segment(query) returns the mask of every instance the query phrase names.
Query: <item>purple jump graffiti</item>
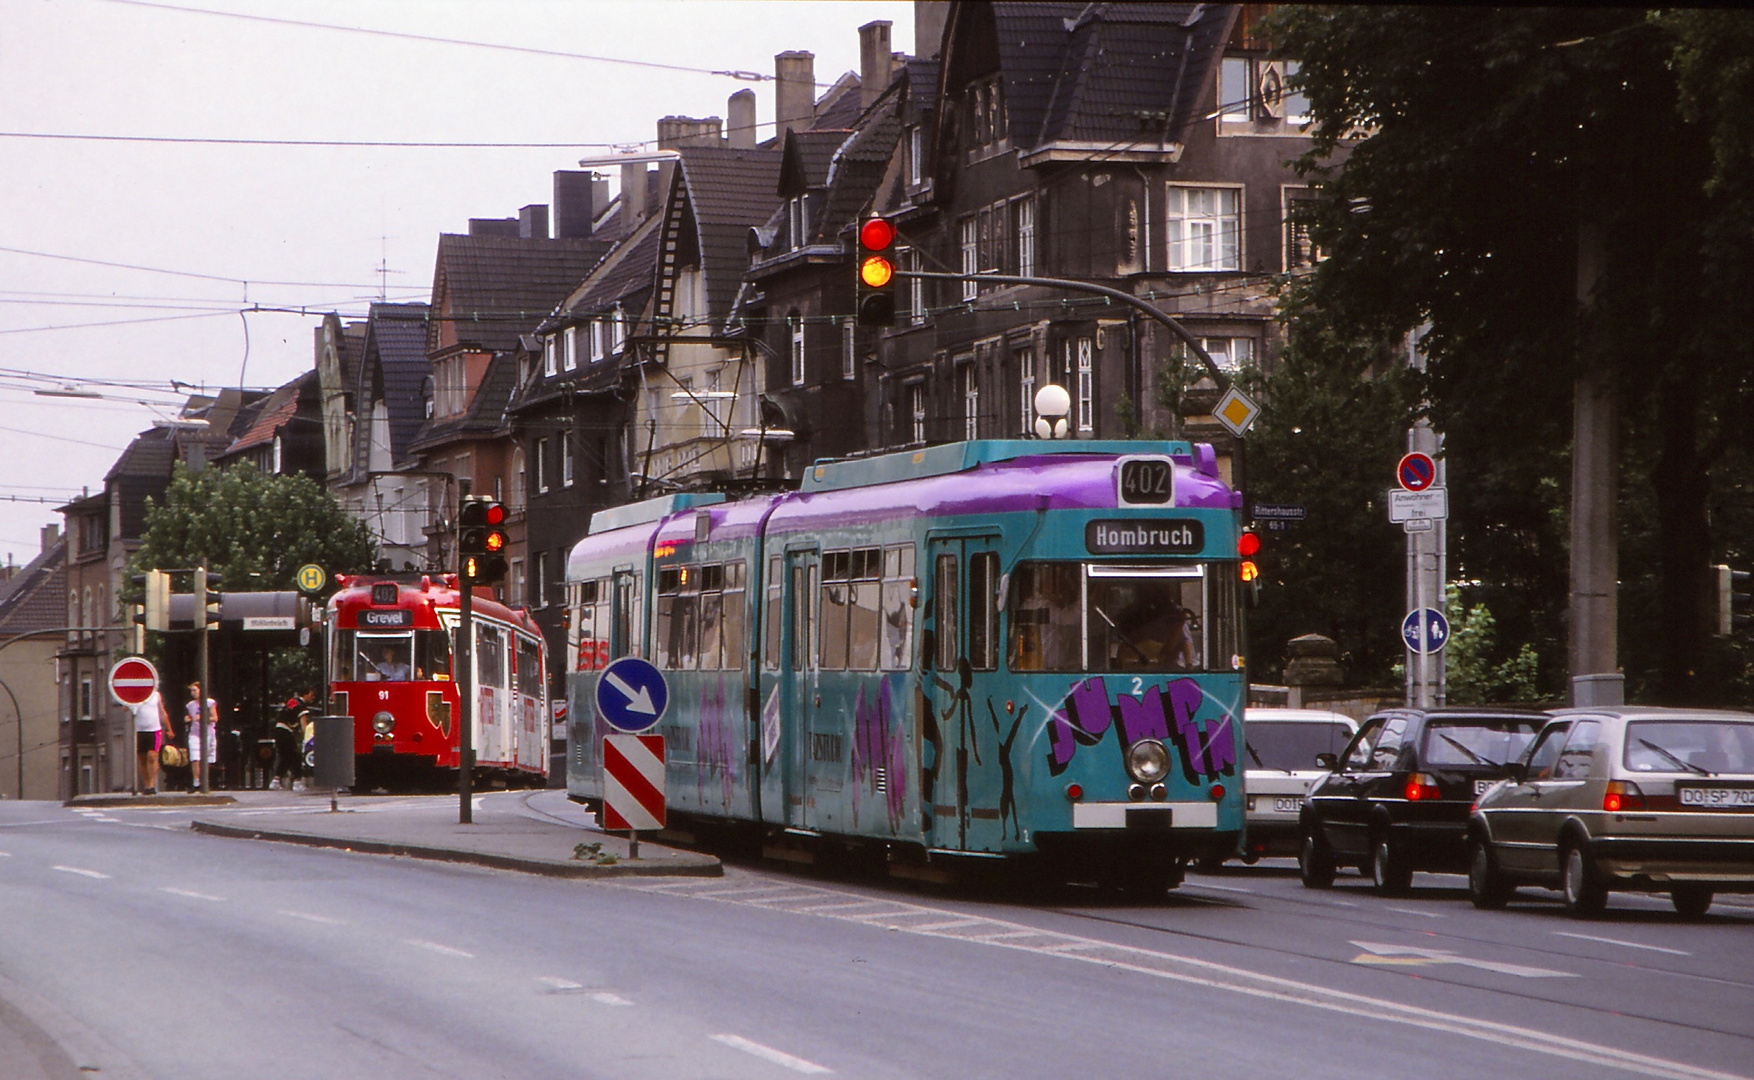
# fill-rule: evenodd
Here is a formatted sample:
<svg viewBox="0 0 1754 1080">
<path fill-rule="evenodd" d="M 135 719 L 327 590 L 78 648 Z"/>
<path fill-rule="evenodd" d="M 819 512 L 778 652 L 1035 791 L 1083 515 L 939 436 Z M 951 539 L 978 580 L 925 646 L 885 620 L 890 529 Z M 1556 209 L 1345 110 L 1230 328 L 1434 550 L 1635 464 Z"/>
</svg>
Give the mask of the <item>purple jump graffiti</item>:
<svg viewBox="0 0 1754 1080">
<path fill-rule="evenodd" d="M 1208 778 L 1235 773 L 1236 760 L 1234 729 L 1227 716 L 1213 716 L 1202 721 L 1196 716 L 1206 697 L 1195 679 L 1176 678 L 1161 686 L 1152 686 L 1138 696 L 1119 694 L 1112 705 L 1105 680 L 1098 676 L 1073 685 L 1061 708 L 1050 717 L 1048 762 L 1051 775 L 1059 775 L 1070 765 L 1079 745 L 1096 745 L 1112 726 L 1123 748 L 1143 739 L 1157 739 L 1173 743 L 1179 751 L 1185 779 L 1196 784 L 1202 775 Z"/>
</svg>

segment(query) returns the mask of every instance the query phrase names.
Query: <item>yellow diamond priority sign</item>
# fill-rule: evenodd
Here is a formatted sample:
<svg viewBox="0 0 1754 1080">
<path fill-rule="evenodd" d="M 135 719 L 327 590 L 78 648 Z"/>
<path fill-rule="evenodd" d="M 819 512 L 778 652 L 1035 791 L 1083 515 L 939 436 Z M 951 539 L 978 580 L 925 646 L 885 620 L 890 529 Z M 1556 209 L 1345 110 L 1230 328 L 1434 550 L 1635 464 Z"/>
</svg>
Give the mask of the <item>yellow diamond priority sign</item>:
<svg viewBox="0 0 1754 1080">
<path fill-rule="evenodd" d="M 1214 418 L 1235 436 L 1240 438 L 1252 424 L 1261 412 L 1260 406 L 1233 385 L 1222 396 L 1214 410 Z"/>
</svg>

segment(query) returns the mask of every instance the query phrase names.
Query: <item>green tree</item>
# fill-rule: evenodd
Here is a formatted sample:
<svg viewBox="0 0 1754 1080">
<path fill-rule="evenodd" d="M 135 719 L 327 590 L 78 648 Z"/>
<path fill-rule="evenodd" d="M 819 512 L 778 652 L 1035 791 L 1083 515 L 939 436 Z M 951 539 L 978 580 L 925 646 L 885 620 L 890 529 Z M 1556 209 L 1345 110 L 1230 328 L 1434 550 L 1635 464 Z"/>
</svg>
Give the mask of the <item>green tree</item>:
<svg viewBox="0 0 1754 1080">
<path fill-rule="evenodd" d="M 1453 704 L 1534 703 L 1541 697 L 1537 684 L 1538 660 L 1534 650 L 1527 642 L 1520 643 L 1513 651 L 1500 648 L 1493 615 L 1484 603 L 1465 605 L 1461 588 L 1452 583 L 1446 589 L 1446 604 L 1449 611 L 1458 613 L 1453 621 L 1451 635 L 1445 647 L 1446 701 Z"/>
<path fill-rule="evenodd" d="M 1622 655 L 1630 681 L 1656 699 L 1680 702 L 1717 696 L 1708 664 L 1708 566 L 1736 541 L 1720 529 L 1722 503 L 1745 504 L 1749 488 L 1739 464 L 1754 437 L 1754 365 L 1739 312 L 1754 259 L 1748 160 L 1754 156 L 1754 80 L 1744 51 L 1754 19 L 1744 12 L 1648 14 L 1621 8 L 1282 7 L 1271 26 L 1313 106 L 1315 149 L 1299 163 L 1323 191 L 1310 226 L 1327 259 L 1312 274 L 1303 309 L 1354 334 L 1388 341 L 1428 323 L 1429 401 L 1450 465 L 1452 573 L 1481 582 L 1503 631 L 1538 648 L 1543 672 L 1560 672 L 1566 599 L 1565 508 L 1572 388 L 1581 372 L 1608 372 L 1618 384 L 1622 406 Z M 1586 306 L 1577 302 L 1580 238 L 1602 236 L 1601 273 Z"/>
<path fill-rule="evenodd" d="M 376 549 L 364 524 L 348 515 L 318 483 L 302 475 L 266 475 L 248 464 L 228 469 L 209 468 L 193 472 L 178 464 L 162 501 L 149 501 L 142 542 L 133 559 L 134 574 L 150 568 L 188 568 L 203 564 L 221 577 L 221 589 L 236 591 L 293 590 L 298 567 L 314 562 L 332 573 L 365 570 L 373 564 Z"/>
</svg>

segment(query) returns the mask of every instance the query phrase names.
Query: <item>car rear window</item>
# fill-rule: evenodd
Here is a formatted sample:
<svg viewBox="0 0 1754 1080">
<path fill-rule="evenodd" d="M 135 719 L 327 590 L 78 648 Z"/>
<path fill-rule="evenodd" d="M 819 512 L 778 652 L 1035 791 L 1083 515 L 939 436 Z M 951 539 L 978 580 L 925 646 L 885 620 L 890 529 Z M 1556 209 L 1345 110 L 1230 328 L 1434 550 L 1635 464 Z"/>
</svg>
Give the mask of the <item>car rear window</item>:
<svg viewBox="0 0 1754 1080">
<path fill-rule="evenodd" d="M 1627 724 L 1624 754 L 1625 765 L 1629 770 L 1656 772 L 1690 772 L 1700 774 L 1754 774 L 1754 721 L 1688 719 L 1636 720 Z"/>
<path fill-rule="evenodd" d="M 1433 719 L 1426 725 L 1420 761 L 1426 766 L 1501 767 L 1509 762 L 1519 760 L 1540 729 L 1542 719 L 1532 718 L 1456 718 Z"/>
<path fill-rule="evenodd" d="M 1352 730 L 1344 724 L 1318 721 L 1282 721 L 1247 723 L 1245 718 L 1246 741 L 1249 752 L 1248 763 L 1250 767 L 1274 770 L 1314 769 L 1316 754 L 1338 753 L 1351 738 Z"/>
</svg>

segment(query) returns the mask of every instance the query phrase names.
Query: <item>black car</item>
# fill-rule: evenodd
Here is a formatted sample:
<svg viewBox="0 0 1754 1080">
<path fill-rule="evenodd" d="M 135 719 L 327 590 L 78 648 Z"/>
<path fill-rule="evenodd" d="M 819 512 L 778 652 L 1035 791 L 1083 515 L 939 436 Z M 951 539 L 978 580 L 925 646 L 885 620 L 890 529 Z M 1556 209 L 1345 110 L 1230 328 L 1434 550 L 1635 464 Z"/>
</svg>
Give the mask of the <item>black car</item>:
<svg viewBox="0 0 1754 1080">
<path fill-rule="evenodd" d="M 1303 884 L 1313 889 L 1330 886 L 1338 865 L 1351 865 L 1370 875 L 1378 891 L 1390 895 L 1407 889 L 1414 870 L 1466 873 L 1469 810 L 1476 796 L 1506 776 L 1549 717 L 1532 709 L 1456 708 L 1386 710 L 1367 719 L 1341 755 L 1319 754 L 1317 763 L 1332 771 L 1311 786 L 1300 813 L 1300 867 Z"/>
</svg>

